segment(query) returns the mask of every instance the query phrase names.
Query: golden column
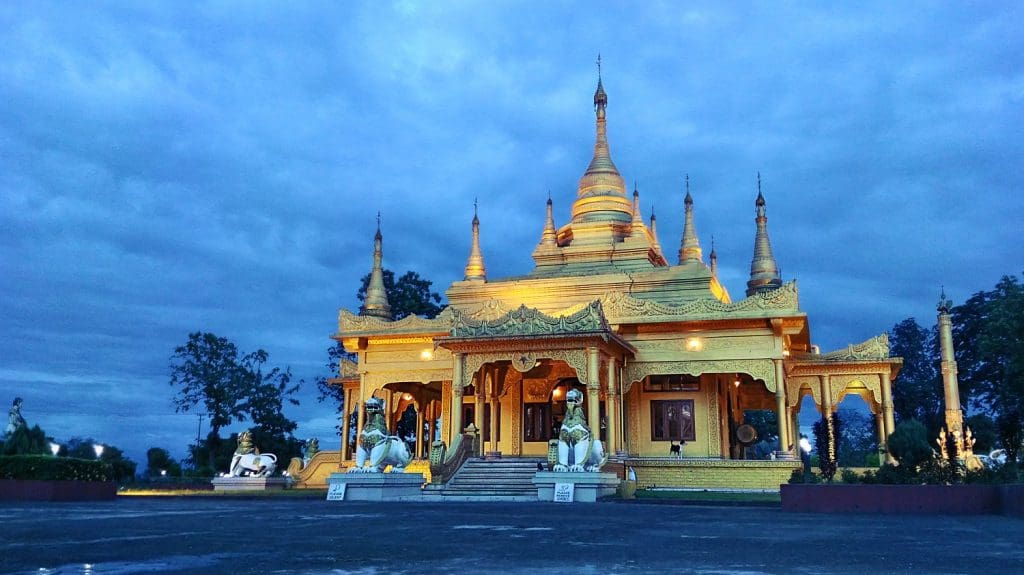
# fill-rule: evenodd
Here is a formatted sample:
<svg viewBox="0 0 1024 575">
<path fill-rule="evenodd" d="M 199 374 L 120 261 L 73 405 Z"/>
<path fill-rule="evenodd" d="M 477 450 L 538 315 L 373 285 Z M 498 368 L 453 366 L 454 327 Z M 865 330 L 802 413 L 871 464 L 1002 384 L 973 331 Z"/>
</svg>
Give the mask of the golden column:
<svg viewBox="0 0 1024 575">
<path fill-rule="evenodd" d="M 452 445 L 456 437 L 460 436 L 462 432 L 462 414 L 464 354 L 457 352 L 452 354 L 454 363 L 453 368 L 452 393 L 451 408 L 451 436 L 449 439 L 449 445 Z"/>
<path fill-rule="evenodd" d="M 775 368 L 776 388 L 777 418 L 779 442 L 779 451 L 789 453 L 792 442 L 789 435 L 788 424 L 788 413 L 783 364 L 781 359 L 774 359 Z"/>
<path fill-rule="evenodd" d="M 423 430 L 425 418 L 424 417 L 424 408 L 421 402 L 417 402 L 416 407 L 416 451 L 414 459 L 418 459 L 422 457 L 423 451 Z"/>
<path fill-rule="evenodd" d="M 599 369 L 600 363 L 599 350 L 595 347 L 587 348 L 588 357 L 587 370 L 587 423 L 590 429 L 592 438 L 598 438 L 600 433 L 599 401 L 600 379 Z"/>
<path fill-rule="evenodd" d="M 938 324 L 940 340 L 941 370 L 943 381 L 945 405 L 945 418 L 946 430 L 959 440 L 963 435 L 963 416 L 960 403 L 957 375 L 957 366 L 954 354 L 951 317 L 949 313 L 952 306 L 952 301 L 947 300 L 943 289 L 937 309 L 938 314 Z"/>
<path fill-rule="evenodd" d="M 361 435 L 365 421 L 365 411 L 362 407 L 362 402 L 364 402 L 365 386 L 365 374 L 360 372 L 360 387 L 359 389 L 360 405 L 356 406 L 357 410 L 357 420 L 356 437 L 357 445 Z"/>
<path fill-rule="evenodd" d="M 480 442 L 479 446 L 481 453 L 484 451 L 484 403 L 489 369 L 485 367 L 477 372 L 474 382 L 474 425 L 477 431 L 480 435 Z M 471 380 L 474 376 L 470 374 Z"/>
<path fill-rule="evenodd" d="M 614 357 L 610 357 L 608 362 L 607 377 L 606 404 L 607 430 L 606 453 L 611 454 L 618 452 L 617 445 L 617 423 L 618 405 L 616 393 L 617 382 L 616 373 L 616 361 Z"/>
<path fill-rule="evenodd" d="M 887 437 L 885 431 L 885 425 L 884 414 L 883 414 L 880 406 L 879 412 L 874 415 L 876 422 L 877 431 L 879 440 L 879 446 L 880 452 L 884 453 L 887 452 Z M 879 465 L 885 464 L 885 457 L 880 457 Z"/>
<path fill-rule="evenodd" d="M 347 461 L 350 455 L 349 450 L 349 443 L 348 439 L 350 434 L 350 417 L 352 406 L 352 390 L 343 389 L 343 412 L 341 424 L 341 461 Z"/>
<path fill-rule="evenodd" d="M 827 435 L 831 443 L 827 447 L 829 453 L 835 458 L 835 439 L 832 426 L 832 399 L 830 378 L 830 374 L 824 374 L 821 380 L 822 404 L 822 411 L 823 415 L 826 419 L 826 423 L 829 429 Z M 820 453 L 821 446 L 816 446 Z"/>
<path fill-rule="evenodd" d="M 886 450 L 886 460 L 891 463 L 895 463 L 895 459 L 888 452 L 887 448 L 888 438 L 893 432 L 895 427 L 894 414 L 890 376 L 888 372 L 881 373 L 882 406 L 884 427 L 884 446 Z"/>
<path fill-rule="evenodd" d="M 498 371 L 495 365 L 491 371 L 490 384 L 491 388 L 490 399 L 490 435 L 492 446 L 492 453 L 496 455 L 500 454 L 498 439 L 499 413 L 498 408 L 500 388 L 496 378 Z"/>
</svg>

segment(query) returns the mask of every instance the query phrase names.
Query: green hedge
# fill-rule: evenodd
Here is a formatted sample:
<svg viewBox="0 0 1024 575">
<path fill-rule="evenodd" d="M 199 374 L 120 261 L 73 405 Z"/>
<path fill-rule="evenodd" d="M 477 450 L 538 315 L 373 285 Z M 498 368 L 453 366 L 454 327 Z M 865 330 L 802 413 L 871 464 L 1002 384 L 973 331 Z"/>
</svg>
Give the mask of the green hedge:
<svg viewBox="0 0 1024 575">
<path fill-rule="evenodd" d="M 48 455 L 13 455 L 11 456 L 0 456 L 0 479 L 33 480 L 69 480 L 92 481 L 111 481 L 112 471 L 110 464 L 100 461 L 94 461 L 64 457 L 55 457 Z"/>
</svg>

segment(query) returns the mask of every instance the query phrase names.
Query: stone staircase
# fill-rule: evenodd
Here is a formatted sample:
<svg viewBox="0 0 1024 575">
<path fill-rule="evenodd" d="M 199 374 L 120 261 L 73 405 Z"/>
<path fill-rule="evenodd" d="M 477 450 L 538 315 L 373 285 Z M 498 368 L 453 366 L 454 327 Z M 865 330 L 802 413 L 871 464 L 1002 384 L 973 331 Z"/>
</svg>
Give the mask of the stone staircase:
<svg viewBox="0 0 1024 575">
<path fill-rule="evenodd" d="M 539 463 L 546 463 L 544 458 L 526 458 L 517 457 L 511 458 L 489 460 L 481 458 L 470 458 L 447 484 L 441 489 L 439 494 L 443 500 L 452 501 L 537 501 L 537 487 L 531 482 Z"/>
</svg>

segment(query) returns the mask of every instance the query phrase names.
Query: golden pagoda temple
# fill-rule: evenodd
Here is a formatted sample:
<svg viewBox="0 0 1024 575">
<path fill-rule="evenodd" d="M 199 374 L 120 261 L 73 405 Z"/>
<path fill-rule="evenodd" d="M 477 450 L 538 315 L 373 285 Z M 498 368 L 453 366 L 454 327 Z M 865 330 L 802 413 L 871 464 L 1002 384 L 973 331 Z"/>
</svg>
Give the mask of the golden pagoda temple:
<svg viewBox="0 0 1024 575">
<path fill-rule="evenodd" d="M 811 343 L 808 317 L 800 308 L 796 281 L 783 282 L 769 242 L 766 205 L 758 175 L 753 257 L 745 298 L 734 302 L 718 278 L 714 248 L 706 264 L 696 231 L 694 203 L 687 178 L 684 225 L 676 261 L 670 262 L 659 244 L 655 217 L 643 221 L 638 190 L 630 196 L 611 156 L 607 134 L 607 96 L 599 76 L 594 98 L 596 133 L 593 157 L 579 181 L 569 222 L 557 227 L 550 199 L 529 274 L 507 278 L 488 278 L 480 245 L 480 221 L 474 212 L 471 249 L 463 278 L 446 289 L 448 305 L 435 319 L 412 316 L 392 322 L 382 277 L 382 236 L 378 219 L 370 284 L 360 313 L 340 310 L 335 338 L 359 359 L 344 362 L 334 384 L 345 387 L 342 437 L 353 435 L 349 414 L 371 396 L 385 400 L 390 430 L 410 405 L 417 417 L 414 455 L 425 469 L 433 451 L 432 482 L 444 482 L 452 474 L 438 471 L 456 448 L 467 449 L 461 437 L 477 438 L 467 457 L 544 458 L 557 432 L 569 389 L 583 391 L 588 427 L 598 430 L 611 458 L 604 469 L 622 473 L 632 468 L 639 487 L 778 488 L 800 464 L 798 414 L 802 399 L 809 395 L 822 413 L 832 413 L 846 394 L 860 395 L 874 414 L 882 446 L 894 427 L 891 386 L 902 360 L 890 357 L 886 335 L 824 355 Z M 743 418 L 749 410 L 772 410 L 777 416 L 777 445 L 768 457 L 754 460 L 746 447 L 757 439 Z M 351 465 L 351 447 L 344 440 L 339 452 L 321 454 L 331 464 L 319 476 Z"/>
</svg>

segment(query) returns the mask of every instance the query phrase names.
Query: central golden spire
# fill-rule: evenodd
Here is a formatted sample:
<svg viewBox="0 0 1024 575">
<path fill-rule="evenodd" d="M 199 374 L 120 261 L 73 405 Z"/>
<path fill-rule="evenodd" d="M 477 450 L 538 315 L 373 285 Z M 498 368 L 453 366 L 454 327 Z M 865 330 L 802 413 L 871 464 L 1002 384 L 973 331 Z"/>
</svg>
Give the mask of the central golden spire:
<svg viewBox="0 0 1024 575">
<path fill-rule="evenodd" d="M 600 55 L 598 61 L 599 80 L 594 96 L 594 102 L 596 117 L 596 137 L 593 156 L 587 169 L 579 181 L 577 198 L 572 208 L 572 224 L 602 223 L 628 225 L 632 218 L 632 205 L 626 195 L 624 181 L 610 157 L 606 131 L 606 108 L 608 100 L 600 75 Z"/>
</svg>

